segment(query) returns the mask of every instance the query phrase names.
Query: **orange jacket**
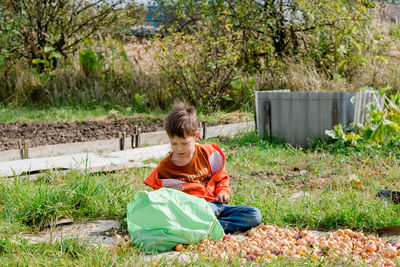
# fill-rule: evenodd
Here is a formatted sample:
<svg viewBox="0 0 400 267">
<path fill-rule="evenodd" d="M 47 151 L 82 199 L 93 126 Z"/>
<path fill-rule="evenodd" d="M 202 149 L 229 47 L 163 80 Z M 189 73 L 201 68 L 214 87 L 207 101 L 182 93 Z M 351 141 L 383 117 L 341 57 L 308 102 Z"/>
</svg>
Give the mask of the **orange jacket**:
<svg viewBox="0 0 400 267">
<path fill-rule="evenodd" d="M 215 202 L 217 194 L 223 193 L 229 196 L 229 178 L 225 169 L 225 157 L 220 147 L 216 144 L 206 144 L 202 145 L 199 145 L 206 153 L 212 176 L 205 187 L 203 184 L 183 181 L 176 179 L 158 179 L 158 170 L 159 166 L 145 179 L 144 183 L 156 190 L 162 187 L 166 187 L 173 188 L 204 199 L 208 202 Z"/>
</svg>

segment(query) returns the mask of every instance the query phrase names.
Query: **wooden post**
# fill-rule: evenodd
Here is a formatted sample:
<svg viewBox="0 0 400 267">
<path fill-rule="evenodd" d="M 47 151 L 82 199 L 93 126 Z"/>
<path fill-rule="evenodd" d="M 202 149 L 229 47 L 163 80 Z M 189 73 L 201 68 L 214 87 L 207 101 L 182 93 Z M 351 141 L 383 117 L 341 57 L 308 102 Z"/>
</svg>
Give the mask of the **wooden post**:
<svg viewBox="0 0 400 267">
<path fill-rule="evenodd" d="M 22 160 L 24 156 L 22 141 L 21 139 L 18 139 L 18 148 L 20 151 L 20 156 Z"/>
<path fill-rule="evenodd" d="M 132 134 L 131 137 L 131 148 L 135 148 L 136 146 L 136 134 Z"/>
<path fill-rule="evenodd" d="M 134 126 L 134 128 L 131 138 L 131 148 L 136 148 L 137 146 L 137 126 Z"/>
<path fill-rule="evenodd" d="M 202 122 L 199 121 L 198 124 L 198 129 L 200 133 L 200 128 L 202 132 L 203 128 L 202 130 Z M 203 139 L 202 133 L 201 132 L 199 139 Z"/>
<path fill-rule="evenodd" d="M 29 140 L 25 140 L 24 142 L 24 146 L 23 153 L 24 158 L 29 158 Z"/>
<path fill-rule="evenodd" d="M 138 128 L 136 140 L 136 147 L 139 147 L 140 146 L 141 138 L 141 128 Z"/>
<path fill-rule="evenodd" d="M 203 139 L 207 139 L 207 127 L 206 122 L 202 122 L 203 128 Z"/>
<path fill-rule="evenodd" d="M 125 144 L 126 133 L 124 132 L 120 133 L 122 132 L 119 132 L 120 150 L 124 150 Z"/>
</svg>

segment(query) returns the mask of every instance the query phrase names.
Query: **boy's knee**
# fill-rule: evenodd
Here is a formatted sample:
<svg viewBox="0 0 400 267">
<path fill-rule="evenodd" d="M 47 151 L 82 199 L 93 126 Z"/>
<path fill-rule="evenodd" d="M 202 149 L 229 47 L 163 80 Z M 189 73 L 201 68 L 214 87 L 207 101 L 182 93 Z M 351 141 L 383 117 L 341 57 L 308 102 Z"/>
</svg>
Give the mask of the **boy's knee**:
<svg viewBox="0 0 400 267">
<path fill-rule="evenodd" d="M 251 227 L 255 227 L 259 225 L 261 222 L 262 217 L 261 215 L 261 211 L 259 209 L 252 207 L 251 214 L 250 212 L 251 216 L 251 221 L 249 222 L 251 225 Z"/>
<path fill-rule="evenodd" d="M 260 225 L 261 221 L 261 211 L 259 209 L 255 208 L 254 207 L 253 218 L 254 216 L 253 221 L 253 227 Z"/>
</svg>

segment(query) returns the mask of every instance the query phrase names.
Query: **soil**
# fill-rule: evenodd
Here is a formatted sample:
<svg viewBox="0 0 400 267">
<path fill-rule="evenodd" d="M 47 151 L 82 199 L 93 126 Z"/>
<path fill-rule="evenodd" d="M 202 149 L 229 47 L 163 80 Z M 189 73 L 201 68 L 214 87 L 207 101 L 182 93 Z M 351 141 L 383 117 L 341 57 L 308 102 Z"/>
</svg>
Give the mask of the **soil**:
<svg viewBox="0 0 400 267">
<path fill-rule="evenodd" d="M 9 150 L 18 148 L 18 139 L 25 140 L 29 140 L 29 146 L 33 147 L 56 144 L 103 140 L 117 138 L 120 132 L 125 132 L 129 137 L 136 126 L 140 127 L 141 132 L 150 132 L 163 130 L 163 122 L 155 122 L 147 124 L 137 123 L 131 123 L 122 121 L 104 122 L 98 122 L 90 121 L 88 122 L 54 123 L 0 123 L 0 151 Z"/>
<path fill-rule="evenodd" d="M 142 133 L 158 131 L 164 130 L 164 126 L 163 121 L 146 123 L 140 122 L 129 122 L 127 119 L 122 118 L 111 121 L 99 119 L 95 121 L 60 123 L 42 123 L 26 122 L 4 123 L 0 123 L 0 151 L 18 149 L 18 140 L 29 140 L 29 147 L 33 147 L 57 144 L 104 140 L 118 138 L 120 132 L 125 132 L 128 138 L 133 133 L 136 125 L 140 129 Z M 211 126 L 218 124 L 236 123 L 240 122 L 240 118 L 232 117 L 217 123 L 206 123 Z"/>
</svg>

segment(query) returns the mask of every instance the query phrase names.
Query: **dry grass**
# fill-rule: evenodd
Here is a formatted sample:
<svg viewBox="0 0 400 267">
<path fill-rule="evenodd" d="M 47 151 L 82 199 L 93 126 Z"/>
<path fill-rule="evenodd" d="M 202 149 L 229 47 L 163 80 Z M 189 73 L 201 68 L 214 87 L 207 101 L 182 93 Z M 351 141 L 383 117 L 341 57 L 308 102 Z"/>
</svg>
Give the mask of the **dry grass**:
<svg viewBox="0 0 400 267">
<path fill-rule="evenodd" d="M 73 65 L 57 69 L 51 73 L 51 79 L 42 79 L 22 62 L 11 66 L 11 75 L 0 74 L 0 95 L 3 104 L 8 103 L 19 105 L 42 103 L 56 106 L 60 105 L 85 106 L 90 101 L 94 101 L 95 106 L 132 106 L 139 111 L 143 111 L 143 104 L 152 109 L 166 110 L 177 96 L 173 85 L 162 71 L 155 57 L 160 50 L 161 40 L 153 40 L 133 41 L 123 44 L 128 61 L 120 55 L 119 44 L 114 43 L 115 51 L 111 51 L 109 41 L 99 41 L 93 46 L 95 50 L 104 52 L 105 57 L 101 64 L 102 72 L 97 80 L 88 78 L 81 72 L 77 56 L 72 59 Z M 368 60 L 367 64 L 349 70 L 352 75 L 326 74 L 317 67 L 311 61 L 307 63 L 290 58 L 286 58 L 282 61 L 277 61 L 276 65 L 263 70 L 255 74 L 242 74 L 245 78 L 249 76 L 255 77 L 257 82 L 253 90 L 291 89 L 293 91 L 356 91 L 365 86 L 377 88 L 390 86 L 395 90 L 400 89 L 400 39 L 389 35 L 395 25 L 379 19 L 374 19 L 367 39 L 372 40 L 379 35 L 380 51 L 368 50 L 362 56 Z M 143 103 L 135 103 L 135 93 L 145 96 Z M 377 54 L 385 57 L 387 62 L 377 59 Z M 250 101 L 241 99 L 245 102 Z"/>
<path fill-rule="evenodd" d="M 128 57 L 137 67 L 141 71 L 148 74 L 153 74 L 157 75 L 160 71 L 156 61 L 154 58 L 154 54 L 158 51 L 159 44 L 159 40 L 155 40 L 151 41 L 145 40 L 140 43 L 128 43 L 124 44 L 124 48 Z"/>
</svg>

